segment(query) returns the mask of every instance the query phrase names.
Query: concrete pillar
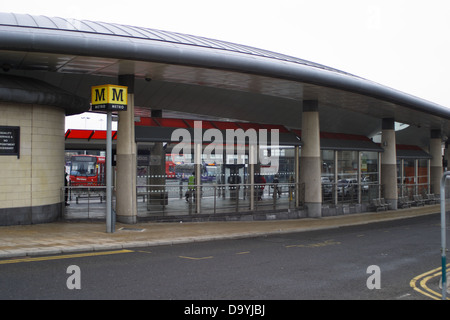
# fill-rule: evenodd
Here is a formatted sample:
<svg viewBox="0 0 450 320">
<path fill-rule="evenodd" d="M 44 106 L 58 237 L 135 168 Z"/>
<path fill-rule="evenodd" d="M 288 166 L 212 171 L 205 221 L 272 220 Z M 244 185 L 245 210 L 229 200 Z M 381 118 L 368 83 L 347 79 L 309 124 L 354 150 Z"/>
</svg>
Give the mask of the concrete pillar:
<svg viewBox="0 0 450 320">
<path fill-rule="evenodd" d="M 302 127 L 302 146 L 300 172 L 300 183 L 304 184 L 305 200 L 305 206 L 307 210 L 308 217 L 312 217 L 316 218 L 322 216 L 322 201 L 321 178 L 320 142 L 319 114 L 318 101 L 312 100 L 303 100 Z"/>
<path fill-rule="evenodd" d="M 448 171 L 450 168 L 450 150 L 449 141 L 447 140 L 445 144 L 444 156 L 445 164 L 445 168 L 444 166 L 443 170 Z"/>
<path fill-rule="evenodd" d="M 430 154 L 432 158 L 430 162 L 430 185 L 431 189 L 429 193 L 440 194 L 440 180 L 442 176 L 443 171 L 442 160 L 442 147 L 441 130 L 431 130 L 430 143 Z"/>
<path fill-rule="evenodd" d="M 294 158 L 294 192 L 295 208 L 298 208 L 300 205 L 300 190 L 299 192 L 300 186 L 300 174 L 299 170 L 300 168 L 299 159 L 300 153 L 299 146 L 295 146 Z"/>
<path fill-rule="evenodd" d="M 121 75 L 119 78 L 119 85 L 123 85 L 128 87 L 128 102 L 127 111 L 118 111 L 119 117 L 116 150 L 116 163 L 117 167 L 116 188 L 116 209 L 117 221 L 125 223 L 136 223 L 137 218 L 136 197 L 136 149 L 135 135 L 134 112 L 134 75 Z"/>
<path fill-rule="evenodd" d="M 396 147 L 395 126 L 395 122 L 393 118 L 384 118 L 382 121 L 382 147 L 385 149 L 382 155 L 381 166 L 381 183 L 384 188 L 384 197 L 386 202 L 390 204 L 392 209 L 396 210 L 397 208 L 398 197 L 397 184 L 397 170 Z"/>
</svg>

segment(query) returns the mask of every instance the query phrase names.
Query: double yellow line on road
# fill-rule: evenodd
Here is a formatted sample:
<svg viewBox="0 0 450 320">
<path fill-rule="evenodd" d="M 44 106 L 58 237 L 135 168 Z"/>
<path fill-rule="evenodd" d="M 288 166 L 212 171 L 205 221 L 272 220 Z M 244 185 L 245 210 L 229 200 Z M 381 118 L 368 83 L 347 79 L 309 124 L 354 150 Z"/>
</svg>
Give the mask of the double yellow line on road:
<svg viewBox="0 0 450 320">
<path fill-rule="evenodd" d="M 442 276 L 442 271 L 441 266 L 437 268 L 429 271 L 417 276 L 410 281 L 410 286 L 416 291 L 432 299 L 437 300 L 442 300 L 442 294 L 431 289 L 427 286 L 427 282 L 434 278 Z M 450 268 L 450 264 L 447 264 L 446 269 Z M 447 300 L 450 300 L 448 297 Z"/>
<path fill-rule="evenodd" d="M 75 254 L 59 255 L 53 256 L 35 257 L 31 257 L 14 259 L 0 260 L 0 265 L 27 262 L 45 261 L 54 260 L 85 257 L 97 256 L 117 254 L 135 252 L 131 250 L 127 250 L 123 250 L 107 251 L 103 251 L 83 253 Z"/>
</svg>

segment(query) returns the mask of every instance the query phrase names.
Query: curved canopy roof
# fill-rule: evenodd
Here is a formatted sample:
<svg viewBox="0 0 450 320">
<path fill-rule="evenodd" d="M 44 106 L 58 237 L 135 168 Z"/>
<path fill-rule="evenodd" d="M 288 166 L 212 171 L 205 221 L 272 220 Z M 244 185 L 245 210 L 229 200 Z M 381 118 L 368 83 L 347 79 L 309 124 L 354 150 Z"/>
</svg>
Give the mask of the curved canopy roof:
<svg viewBox="0 0 450 320">
<path fill-rule="evenodd" d="M 117 76 L 121 74 L 132 74 L 136 75 L 135 104 L 140 107 L 166 110 L 265 123 L 277 123 L 291 127 L 301 127 L 302 100 L 319 99 L 321 130 L 369 135 L 381 130 L 381 118 L 390 117 L 399 122 L 410 124 L 416 134 L 412 139 L 423 139 L 429 136 L 429 129 L 442 129 L 444 134 L 449 135 L 450 109 L 353 75 L 312 62 L 269 51 L 212 39 L 157 30 L 109 23 L 7 13 L 0 13 L 0 65 L 4 72 L 38 78 L 80 96 L 89 97 L 91 85 L 117 82 Z"/>
<path fill-rule="evenodd" d="M 7 102 L 11 102 L 29 104 L 35 104 L 53 106 L 59 107 L 65 109 L 66 115 L 73 115 L 90 109 L 90 101 L 86 98 L 79 97 L 47 83 L 36 79 L 14 76 L 0 74 L 0 101 Z"/>
</svg>

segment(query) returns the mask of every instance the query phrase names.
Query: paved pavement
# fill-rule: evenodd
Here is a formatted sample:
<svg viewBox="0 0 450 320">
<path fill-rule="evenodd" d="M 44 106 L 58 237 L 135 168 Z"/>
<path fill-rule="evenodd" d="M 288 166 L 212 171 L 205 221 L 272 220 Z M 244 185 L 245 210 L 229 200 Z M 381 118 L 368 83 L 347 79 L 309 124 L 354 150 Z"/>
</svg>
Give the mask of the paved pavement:
<svg viewBox="0 0 450 320">
<path fill-rule="evenodd" d="M 58 222 L 45 224 L 18 226 L 0 226 L 0 258 L 46 255 L 86 251 L 112 250 L 137 247 L 164 245 L 189 242 L 250 237 L 265 235 L 306 231 L 340 227 L 421 216 L 440 212 L 440 205 L 431 205 L 422 207 L 416 207 L 391 211 L 352 214 L 316 219 L 309 219 L 257 221 L 221 222 L 161 223 L 156 222 L 142 223 L 130 225 L 117 223 L 115 233 L 106 233 L 106 224 L 99 222 Z"/>
</svg>

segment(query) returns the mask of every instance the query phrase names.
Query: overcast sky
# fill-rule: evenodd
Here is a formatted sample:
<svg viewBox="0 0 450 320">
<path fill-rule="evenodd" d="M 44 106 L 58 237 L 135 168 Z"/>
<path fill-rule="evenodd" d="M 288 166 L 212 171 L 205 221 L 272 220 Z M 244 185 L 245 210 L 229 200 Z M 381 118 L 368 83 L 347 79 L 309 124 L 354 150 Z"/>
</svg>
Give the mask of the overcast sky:
<svg viewBox="0 0 450 320">
<path fill-rule="evenodd" d="M 3 2 L 0 8 L 3 12 L 25 13 L 117 23 L 172 31 L 223 40 L 270 50 L 330 66 L 431 101 L 450 108 L 450 0 L 412 0 L 275 0 L 171 0 L 157 1 L 77 0 L 70 2 L 58 0 L 16 0 Z"/>
</svg>

